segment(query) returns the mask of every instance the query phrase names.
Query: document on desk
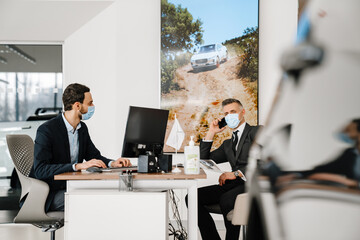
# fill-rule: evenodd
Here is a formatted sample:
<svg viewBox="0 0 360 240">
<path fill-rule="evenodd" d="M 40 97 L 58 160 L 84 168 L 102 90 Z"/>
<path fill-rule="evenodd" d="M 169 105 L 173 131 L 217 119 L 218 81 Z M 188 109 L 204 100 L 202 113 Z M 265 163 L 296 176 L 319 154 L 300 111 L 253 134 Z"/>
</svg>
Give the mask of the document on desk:
<svg viewBox="0 0 360 240">
<path fill-rule="evenodd" d="M 200 163 L 202 168 L 205 170 L 211 170 L 217 172 L 223 173 L 223 172 L 213 160 L 209 159 L 200 159 Z"/>
</svg>

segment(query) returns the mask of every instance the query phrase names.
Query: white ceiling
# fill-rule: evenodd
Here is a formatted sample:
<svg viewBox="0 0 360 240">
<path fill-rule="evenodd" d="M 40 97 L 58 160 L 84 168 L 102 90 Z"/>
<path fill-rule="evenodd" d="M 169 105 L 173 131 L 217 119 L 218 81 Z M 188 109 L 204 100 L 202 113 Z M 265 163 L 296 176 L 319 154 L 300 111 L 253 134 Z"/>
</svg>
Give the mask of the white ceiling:
<svg viewBox="0 0 360 240">
<path fill-rule="evenodd" d="M 0 41 L 5 42 L 19 41 L 42 42 L 64 41 L 69 36 L 83 25 L 111 4 L 114 1 L 71 1 L 60 0 L 56 1 L 48 0 L 0 0 Z"/>
</svg>

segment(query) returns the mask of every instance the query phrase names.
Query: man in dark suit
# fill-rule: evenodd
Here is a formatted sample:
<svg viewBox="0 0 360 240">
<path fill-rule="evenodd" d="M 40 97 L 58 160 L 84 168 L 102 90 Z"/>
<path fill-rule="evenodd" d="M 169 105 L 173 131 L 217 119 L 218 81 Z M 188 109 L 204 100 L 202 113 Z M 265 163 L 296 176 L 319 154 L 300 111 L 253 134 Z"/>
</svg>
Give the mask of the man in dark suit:
<svg viewBox="0 0 360 240">
<path fill-rule="evenodd" d="M 255 138 L 259 126 L 251 126 L 246 123 L 244 118 L 245 110 L 239 100 L 235 99 L 227 99 L 222 102 L 223 111 L 227 125 L 233 130 L 232 139 L 225 140 L 219 148 L 210 152 L 214 136 L 218 133 L 223 131 L 226 127 L 219 128 L 219 119 L 214 120 L 210 125 L 209 130 L 205 138 L 200 142 L 200 159 L 211 159 L 218 163 L 229 162 L 232 168 L 232 172 L 226 172 L 221 174 L 219 178 L 219 184 L 205 187 L 198 189 L 198 224 L 201 234 L 203 240 L 216 239 L 221 239 L 218 233 L 214 222 L 210 214 L 204 206 L 206 205 L 219 204 L 224 218 L 226 229 L 226 240 L 234 239 L 238 240 L 239 236 L 240 226 L 235 226 L 227 220 L 226 216 L 234 207 L 236 196 L 244 192 L 246 179 L 244 174 L 248 159 L 249 150 Z"/>
<path fill-rule="evenodd" d="M 34 154 L 34 163 L 30 175 L 31 176 L 49 183 L 50 191 L 46 202 L 45 211 L 64 211 L 64 193 L 66 189 L 66 181 L 55 181 L 53 176 L 61 173 L 78 171 L 94 166 L 103 168 L 129 166 L 130 164 L 129 160 L 120 158 L 116 160 L 112 160 L 102 156 L 98 149 L 94 145 L 89 135 L 88 129 L 85 123 L 81 121 L 89 119 L 93 115 L 95 108 L 89 88 L 83 85 L 74 83 L 68 86 L 65 90 L 62 98 L 65 112 L 50 120 L 41 125 L 38 129 L 35 141 Z"/>
</svg>

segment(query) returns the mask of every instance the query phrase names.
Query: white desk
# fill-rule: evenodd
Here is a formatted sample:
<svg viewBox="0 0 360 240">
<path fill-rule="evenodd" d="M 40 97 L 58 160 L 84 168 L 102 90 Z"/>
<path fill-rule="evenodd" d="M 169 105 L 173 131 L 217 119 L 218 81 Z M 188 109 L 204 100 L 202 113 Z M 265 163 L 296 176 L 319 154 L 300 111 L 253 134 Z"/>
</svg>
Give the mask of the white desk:
<svg viewBox="0 0 360 240">
<path fill-rule="evenodd" d="M 153 189 L 157 190 L 172 189 L 187 189 L 188 197 L 188 234 L 189 240 L 197 240 L 197 179 L 205 179 L 207 174 L 201 169 L 200 174 L 194 175 L 185 175 L 183 172 L 179 173 L 153 173 L 149 174 L 145 173 L 134 173 L 134 189 Z M 119 173 L 106 172 L 102 173 L 73 172 L 71 173 L 64 173 L 55 176 L 55 180 L 67 180 L 67 195 L 75 194 L 79 194 L 79 191 L 98 191 L 101 195 L 103 190 L 118 190 L 119 181 L 118 179 Z M 68 217 L 66 206 L 65 209 L 65 222 L 67 215 Z"/>
</svg>

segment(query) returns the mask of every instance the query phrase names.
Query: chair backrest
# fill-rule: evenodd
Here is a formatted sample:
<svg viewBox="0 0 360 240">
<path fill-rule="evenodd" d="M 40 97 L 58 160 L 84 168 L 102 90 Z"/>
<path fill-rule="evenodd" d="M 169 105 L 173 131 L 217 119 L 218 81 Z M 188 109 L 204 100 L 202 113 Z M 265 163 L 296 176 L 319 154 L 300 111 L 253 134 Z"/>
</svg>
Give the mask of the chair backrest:
<svg viewBox="0 0 360 240">
<path fill-rule="evenodd" d="M 11 157 L 16 168 L 20 173 L 27 177 L 29 176 L 31 168 L 32 168 L 34 159 L 34 143 L 31 137 L 27 135 L 7 135 L 6 137 L 9 150 Z"/>
<path fill-rule="evenodd" d="M 19 212 L 13 221 L 16 223 L 29 223 L 41 228 L 44 232 L 48 231 L 52 232 L 64 225 L 64 212 L 49 212 L 47 216 L 45 212 L 45 204 L 49 191 L 49 187 L 47 183 L 34 178 L 29 177 L 30 172 L 34 161 L 34 143 L 31 137 L 27 135 L 7 135 L 6 138 L 9 151 L 20 180 L 22 189 L 21 198 L 22 199 L 27 196 Z"/>
</svg>

